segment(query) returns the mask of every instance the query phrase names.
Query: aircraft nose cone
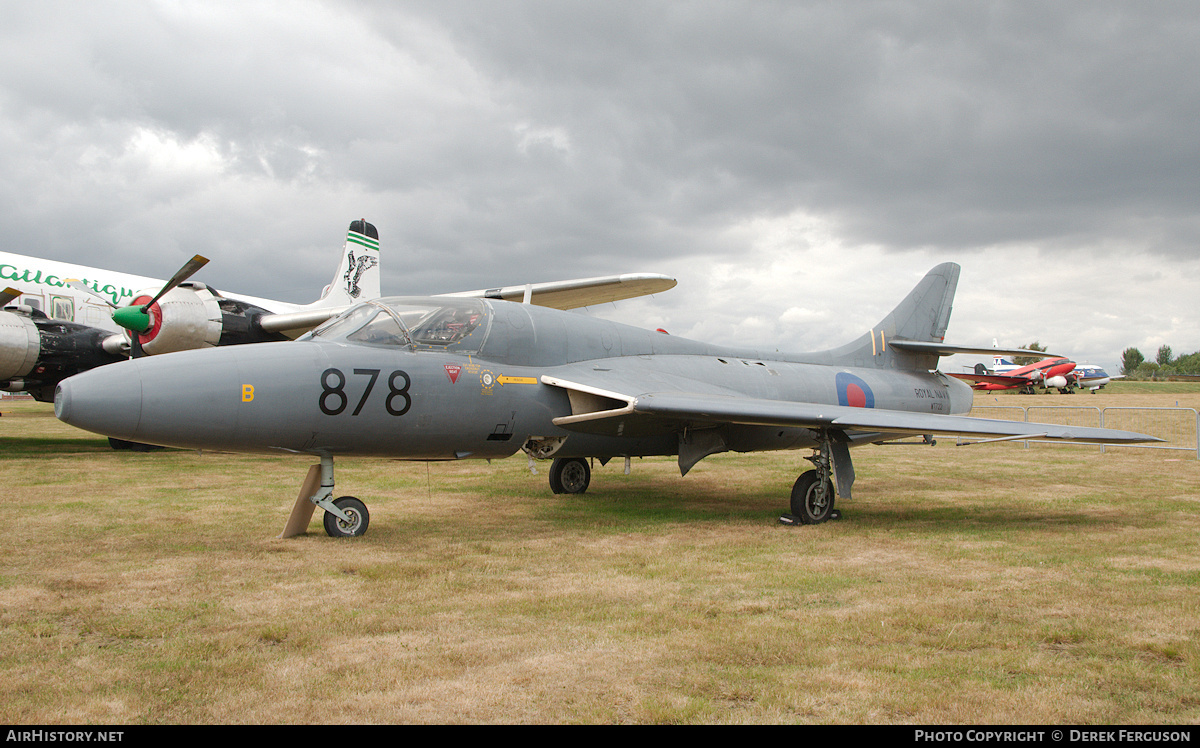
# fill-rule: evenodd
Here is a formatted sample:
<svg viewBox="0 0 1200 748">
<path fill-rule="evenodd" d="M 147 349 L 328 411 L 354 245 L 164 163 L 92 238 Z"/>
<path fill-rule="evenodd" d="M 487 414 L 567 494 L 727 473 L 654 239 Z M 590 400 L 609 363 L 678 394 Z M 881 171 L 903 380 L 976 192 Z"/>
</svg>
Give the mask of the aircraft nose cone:
<svg viewBox="0 0 1200 748">
<path fill-rule="evenodd" d="M 141 417 L 141 380 L 132 361 L 97 368 L 64 380 L 57 387 L 55 397 L 55 415 L 62 421 L 75 427 L 113 437 L 125 439 L 133 439 Z"/>
<path fill-rule="evenodd" d="M 70 411 L 70 386 L 65 386 L 65 382 L 61 382 L 56 388 L 54 400 L 54 408 L 55 416 L 60 420 L 69 423 Z"/>
</svg>

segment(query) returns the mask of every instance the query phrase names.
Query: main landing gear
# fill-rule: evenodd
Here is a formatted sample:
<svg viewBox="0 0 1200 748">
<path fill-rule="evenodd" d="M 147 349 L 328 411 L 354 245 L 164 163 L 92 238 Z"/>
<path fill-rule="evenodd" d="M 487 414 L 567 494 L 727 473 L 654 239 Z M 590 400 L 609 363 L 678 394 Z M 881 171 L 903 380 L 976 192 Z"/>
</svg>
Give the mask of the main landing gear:
<svg viewBox="0 0 1200 748">
<path fill-rule="evenodd" d="M 590 483 L 590 467 L 587 460 L 582 458 L 554 458 L 549 474 L 550 486 L 554 494 L 581 494 L 586 491 Z"/>
<path fill-rule="evenodd" d="M 832 519 L 841 519 L 840 511 L 835 508 L 836 493 L 834 483 L 835 470 L 834 453 L 838 455 L 839 464 L 844 461 L 842 481 L 846 481 L 847 497 L 849 485 L 853 480 L 853 472 L 845 442 L 824 431 L 813 455 L 805 458 L 814 464 L 814 469 L 802 473 L 794 483 L 790 498 L 790 513 L 779 517 L 782 524 L 819 524 Z"/>
<path fill-rule="evenodd" d="M 834 507 L 837 495 L 849 500 L 854 473 L 848 447 L 849 442 L 844 433 L 837 429 L 828 430 L 822 429 L 817 433 L 814 454 L 805 458 L 814 464 L 814 469 L 802 473 L 794 483 L 790 498 L 789 513 L 780 517 L 780 523 L 791 525 L 811 525 L 841 518 L 841 512 Z M 583 494 L 590 484 L 591 470 L 588 459 L 575 457 L 567 458 L 554 458 L 549 473 L 550 487 L 555 494 Z M 629 458 L 626 456 L 626 475 L 629 471 Z M 535 454 L 530 452 L 530 465 Z"/>
<path fill-rule="evenodd" d="M 363 535 L 369 526 L 369 513 L 364 503 L 355 497 L 345 496 L 333 499 L 334 480 L 332 455 L 324 453 L 320 455 L 320 464 L 311 467 L 283 532 L 279 537 L 286 538 L 305 533 L 315 508 L 319 506 L 325 510 L 323 522 L 327 534 L 333 537 L 355 537 Z"/>
<path fill-rule="evenodd" d="M 810 470 L 801 474 L 795 482 L 791 491 L 790 504 L 791 515 L 799 520 L 801 524 L 819 524 L 840 515 L 834 510 L 835 492 L 832 481 L 827 477 L 822 480 L 818 470 Z"/>
</svg>

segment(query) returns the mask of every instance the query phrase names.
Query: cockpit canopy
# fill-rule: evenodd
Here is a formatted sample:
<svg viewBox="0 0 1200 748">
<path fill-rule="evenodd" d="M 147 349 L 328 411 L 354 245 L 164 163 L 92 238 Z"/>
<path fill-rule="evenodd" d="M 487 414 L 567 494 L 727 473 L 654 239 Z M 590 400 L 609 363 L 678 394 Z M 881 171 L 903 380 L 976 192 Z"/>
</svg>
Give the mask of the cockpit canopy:
<svg viewBox="0 0 1200 748">
<path fill-rule="evenodd" d="M 390 297 L 368 301 L 355 306 L 308 333 L 311 338 L 330 340 L 344 340 L 348 343 L 406 348 L 412 350 L 451 350 L 457 352 L 478 352 L 487 336 L 489 316 L 487 306 L 480 299 L 464 298 L 422 298 Z"/>
</svg>

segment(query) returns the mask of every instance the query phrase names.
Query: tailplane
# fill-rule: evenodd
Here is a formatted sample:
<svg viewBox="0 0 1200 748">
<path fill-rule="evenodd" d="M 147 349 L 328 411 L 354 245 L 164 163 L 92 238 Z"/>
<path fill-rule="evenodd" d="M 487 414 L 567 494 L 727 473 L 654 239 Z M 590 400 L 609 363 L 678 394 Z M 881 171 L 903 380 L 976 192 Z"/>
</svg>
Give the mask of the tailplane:
<svg viewBox="0 0 1200 748">
<path fill-rule="evenodd" d="M 379 236 L 375 227 L 364 220 L 357 220 L 350 223 L 342 251 L 341 259 L 332 281 L 323 291 L 320 300 L 310 306 L 316 307 L 340 307 L 379 297 L 381 292 L 381 273 L 379 263 Z"/>
</svg>

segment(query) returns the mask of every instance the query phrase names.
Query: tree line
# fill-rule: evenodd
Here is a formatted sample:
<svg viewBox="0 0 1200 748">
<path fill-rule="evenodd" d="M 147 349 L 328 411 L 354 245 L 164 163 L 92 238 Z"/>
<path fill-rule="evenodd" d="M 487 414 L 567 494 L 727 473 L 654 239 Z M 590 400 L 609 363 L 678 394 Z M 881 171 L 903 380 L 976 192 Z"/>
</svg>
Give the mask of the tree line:
<svg viewBox="0 0 1200 748">
<path fill-rule="evenodd" d="M 1146 360 L 1143 354 L 1135 347 L 1126 348 L 1123 353 L 1121 373 L 1127 377 L 1135 379 L 1151 379 L 1177 375 L 1200 375 L 1200 351 L 1190 354 L 1174 357 L 1170 345 L 1161 345 L 1153 361 Z"/>
</svg>

